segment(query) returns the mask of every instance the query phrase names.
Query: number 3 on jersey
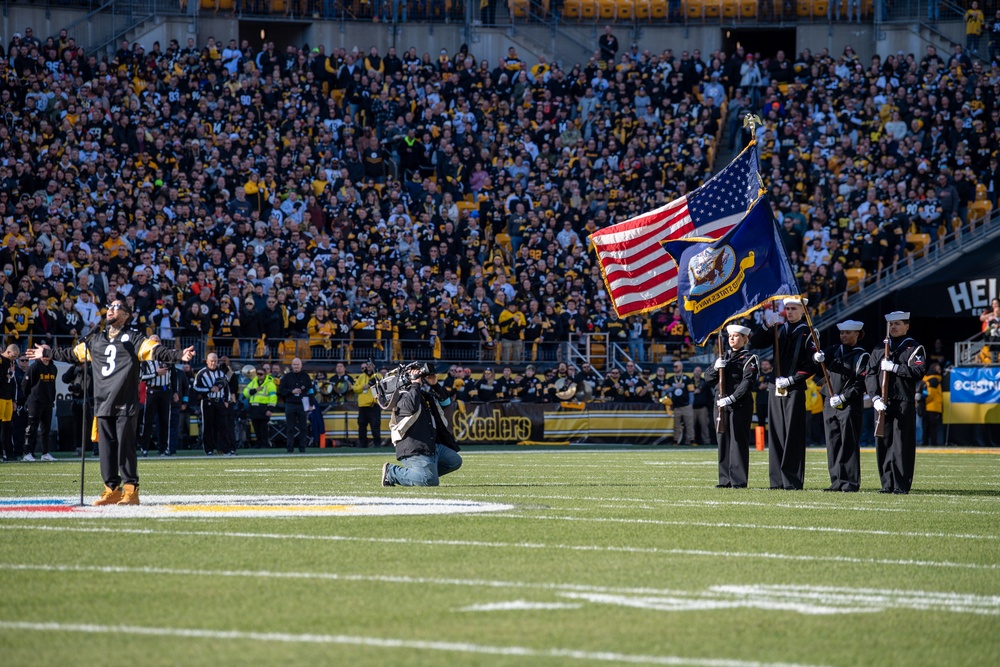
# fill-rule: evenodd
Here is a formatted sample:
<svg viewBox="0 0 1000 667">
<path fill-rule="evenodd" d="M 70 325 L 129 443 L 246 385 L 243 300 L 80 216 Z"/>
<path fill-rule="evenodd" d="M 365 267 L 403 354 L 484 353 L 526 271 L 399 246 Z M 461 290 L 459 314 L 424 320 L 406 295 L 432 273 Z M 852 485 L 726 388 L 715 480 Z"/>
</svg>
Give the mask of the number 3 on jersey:
<svg viewBox="0 0 1000 667">
<path fill-rule="evenodd" d="M 114 371 L 116 366 L 115 359 L 116 361 L 116 348 L 112 345 L 108 345 L 104 351 L 106 358 L 106 365 L 101 370 L 102 376 L 107 377 L 111 375 Z"/>
</svg>

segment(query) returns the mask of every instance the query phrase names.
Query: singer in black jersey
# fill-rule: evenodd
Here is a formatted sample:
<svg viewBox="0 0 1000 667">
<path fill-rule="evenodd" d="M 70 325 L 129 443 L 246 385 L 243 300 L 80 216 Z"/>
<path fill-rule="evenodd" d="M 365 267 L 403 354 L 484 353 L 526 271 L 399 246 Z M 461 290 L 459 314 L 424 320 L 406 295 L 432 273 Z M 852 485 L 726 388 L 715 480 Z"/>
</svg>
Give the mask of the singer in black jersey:
<svg viewBox="0 0 1000 667">
<path fill-rule="evenodd" d="M 139 505 L 137 462 L 137 426 L 139 407 L 140 362 L 154 360 L 172 363 L 194 359 L 195 352 L 193 346 L 181 351 L 166 348 L 129 325 L 132 313 L 123 301 L 116 300 L 108 307 L 104 326 L 98 328 L 76 346 L 53 349 L 54 360 L 75 363 L 90 363 L 94 390 L 94 401 L 101 469 L 105 490 L 94 505 L 126 504 Z M 37 345 L 26 353 L 29 359 L 36 360 L 41 358 L 49 346 Z"/>
</svg>

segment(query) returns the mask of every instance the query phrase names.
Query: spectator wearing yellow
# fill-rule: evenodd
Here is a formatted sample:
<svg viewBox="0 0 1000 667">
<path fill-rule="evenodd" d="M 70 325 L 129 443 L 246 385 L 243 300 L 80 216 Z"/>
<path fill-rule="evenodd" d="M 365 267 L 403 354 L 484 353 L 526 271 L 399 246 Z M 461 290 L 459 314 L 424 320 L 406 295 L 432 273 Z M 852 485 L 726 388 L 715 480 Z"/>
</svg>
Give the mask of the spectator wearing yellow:
<svg viewBox="0 0 1000 667">
<path fill-rule="evenodd" d="M 978 54 L 980 40 L 985 22 L 985 17 L 976 0 L 973 0 L 969 8 L 965 13 L 966 37 L 966 49 L 973 54 Z"/>
<path fill-rule="evenodd" d="M 498 320 L 501 342 L 501 358 L 504 363 L 519 362 L 523 360 L 523 332 L 527 325 L 526 319 L 515 301 L 510 301 L 505 310 L 500 313 Z"/>
<path fill-rule="evenodd" d="M 309 343 L 313 359 L 327 357 L 332 346 L 331 339 L 335 330 L 335 324 L 328 318 L 325 306 L 321 304 L 316 306 L 315 310 L 307 325 L 307 330 L 309 338 Z"/>
<path fill-rule="evenodd" d="M 23 340 L 26 342 L 27 333 L 33 323 L 33 311 L 29 302 L 29 296 L 27 292 L 19 291 L 15 299 L 15 303 L 8 310 L 7 316 L 5 320 L 5 330 L 8 342 L 17 342 Z"/>
</svg>

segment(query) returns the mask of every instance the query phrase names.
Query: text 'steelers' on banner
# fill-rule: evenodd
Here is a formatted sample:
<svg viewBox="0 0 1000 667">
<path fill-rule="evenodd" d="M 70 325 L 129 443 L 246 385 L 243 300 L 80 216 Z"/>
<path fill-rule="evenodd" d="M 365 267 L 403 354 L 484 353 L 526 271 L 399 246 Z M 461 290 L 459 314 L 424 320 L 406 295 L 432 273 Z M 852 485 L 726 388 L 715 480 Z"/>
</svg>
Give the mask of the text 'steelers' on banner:
<svg viewBox="0 0 1000 667">
<path fill-rule="evenodd" d="M 722 170 L 697 189 L 655 210 L 595 232 L 590 236 L 615 310 L 622 316 L 655 310 L 669 304 L 677 298 L 677 265 L 661 245 L 664 241 L 689 237 L 719 238 L 740 220 L 760 194 L 760 182 L 757 171 L 756 145 L 750 145 Z"/>
<path fill-rule="evenodd" d="M 799 295 L 799 290 L 767 198 L 761 196 L 744 219 L 718 240 L 682 239 L 664 242 L 664 248 L 678 264 L 678 288 L 682 318 L 696 340 L 702 343 L 730 320 L 747 314 L 769 300 Z"/>
</svg>

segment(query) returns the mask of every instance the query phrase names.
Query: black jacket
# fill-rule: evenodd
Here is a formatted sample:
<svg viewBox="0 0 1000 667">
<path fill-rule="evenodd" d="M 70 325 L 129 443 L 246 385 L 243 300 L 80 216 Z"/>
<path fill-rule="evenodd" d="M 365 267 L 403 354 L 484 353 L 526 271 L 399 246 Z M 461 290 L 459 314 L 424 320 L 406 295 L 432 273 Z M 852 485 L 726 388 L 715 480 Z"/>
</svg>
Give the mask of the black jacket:
<svg viewBox="0 0 1000 667">
<path fill-rule="evenodd" d="M 397 459 L 401 460 L 409 456 L 418 455 L 433 456 L 436 452 L 439 444 L 459 452 L 457 443 L 449 428 L 443 409 L 439 405 L 433 389 L 422 387 L 419 383 L 412 385 L 400 398 L 393 411 L 390 421 L 391 436 Z M 444 391 L 443 387 L 436 391 Z"/>
<path fill-rule="evenodd" d="M 744 348 L 735 352 L 731 350 L 725 354 L 726 366 L 722 371 L 724 375 L 724 390 L 716 393 L 721 397 L 732 396 L 735 400 L 733 407 L 751 407 L 753 403 L 752 392 L 759 373 L 758 360 L 756 356 Z M 720 373 L 713 365 L 703 374 L 706 383 L 714 386 L 718 384 Z"/>
<path fill-rule="evenodd" d="M 775 377 L 793 377 L 794 381 L 789 390 L 804 390 L 807 379 L 813 375 L 816 369 L 812 356 L 817 351 L 809 328 L 804 319 L 795 324 L 785 322 L 777 325 L 778 335 L 778 347 L 775 351 Z M 759 350 L 775 346 L 774 329 L 765 327 L 752 334 L 749 341 L 750 346 Z"/>
<path fill-rule="evenodd" d="M 889 374 L 888 396 L 882 396 L 881 383 L 883 372 L 880 367 L 885 354 L 884 345 L 877 345 L 871 353 L 865 380 L 869 395 L 873 397 L 880 396 L 888 403 L 915 404 L 916 386 L 926 373 L 926 356 L 923 346 L 907 336 L 890 339 L 890 351 L 888 358 L 899 366 L 898 372 Z"/>
<path fill-rule="evenodd" d="M 41 361 L 35 361 L 29 367 L 21 383 L 22 394 L 26 397 L 26 403 L 30 409 L 46 407 L 50 408 L 54 406 L 56 395 L 56 385 L 57 367 L 52 363 L 45 364 Z"/>
<path fill-rule="evenodd" d="M 825 363 L 832 387 L 822 386 L 819 392 L 825 397 L 843 394 L 845 402 L 861 404 L 865 393 L 865 377 L 868 370 L 869 360 L 869 354 L 860 347 L 847 348 L 841 344 L 830 347 L 824 351 L 826 358 Z"/>
</svg>

